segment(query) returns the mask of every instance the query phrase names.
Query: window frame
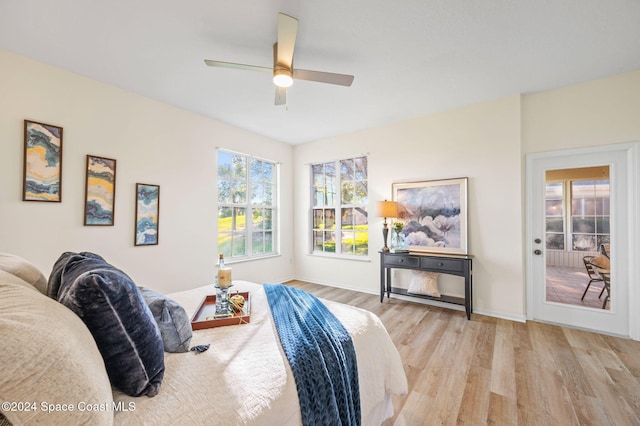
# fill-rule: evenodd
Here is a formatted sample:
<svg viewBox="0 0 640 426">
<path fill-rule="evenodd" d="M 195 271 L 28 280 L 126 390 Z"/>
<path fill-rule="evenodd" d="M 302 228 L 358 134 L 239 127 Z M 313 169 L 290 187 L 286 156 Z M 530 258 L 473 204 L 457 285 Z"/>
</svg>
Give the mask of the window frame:
<svg viewBox="0 0 640 426">
<path fill-rule="evenodd" d="M 549 250 L 560 251 L 567 251 L 567 194 L 567 181 L 562 181 L 556 181 L 546 182 L 545 186 L 554 183 L 560 183 L 561 193 L 560 203 L 562 211 L 560 216 L 556 215 L 555 216 L 547 215 L 547 207 L 546 205 L 548 201 L 558 200 L 558 198 L 548 198 L 545 193 L 545 248 Z M 547 243 L 547 237 L 549 234 L 558 235 L 562 235 L 563 249 L 548 248 Z M 547 223 L 548 218 L 558 218 L 559 216 L 562 220 L 562 232 L 554 231 L 549 231 L 547 228 Z"/>
<path fill-rule="evenodd" d="M 224 254 L 226 263 L 232 263 L 276 256 L 280 256 L 280 162 L 227 149 L 217 148 L 216 164 L 217 170 L 216 178 L 217 204 L 217 244 L 219 253 Z M 239 157 L 244 160 L 244 175 L 241 179 L 236 176 L 229 175 L 229 182 L 242 182 L 245 188 L 243 202 L 234 202 L 234 186 L 230 184 L 229 188 L 229 199 L 221 199 L 221 154 Z M 253 161 L 266 163 L 272 165 L 271 182 L 254 178 L 252 168 Z M 231 231 L 221 231 L 220 222 L 222 209 L 231 209 Z M 254 239 L 258 233 L 262 233 L 262 244 L 271 243 L 271 251 L 254 252 Z M 266 192 L 265 185 L 270 186 L 270 203 L 265 204 L 264 201 L 256 203 L 256 189 L 262 190 L 262 196 Z M 220 242 L 221 235 L 230 235 L 231 241 L 231 250 L 224 250 Z M 234 240 L 240 242 L 244 238 L 244 254 L 234 254 Z M 237 212 L 243 209 L 245 218 L 244 227 L 237 229 L 236 221 L 238 217 Z M 265 224 L 265 211 L 271 211 L 270 228 L 260 226 Z M 261 219 L 258 224 L 253 221 L 254 211 L 262 211 Z M 266 235 L 271 232 L 271 240 L 266 242 Z M 261 195 L 258 200 L 265 200 Z"/>
<path fill-rule="evenodd" d="M 598 219 L 609 218 L 609 225 L 610 227 L 611 210 L 611 196 L 610 179 L 595 178 L 578 178 L 548 181 L 545 185 L 552 183 L 561 183 L 562 187 L 562 201 L 563 213 L 562 217 L 563 223 L 563 232 L 549 232 L 546 228 L 545 223 L 545 249 L 557 252 L 567 252 L 586 253 L 593 251 L 578 250 L 574 249 L 574 235 L 578 234 L 583 235 L 593 235 L 595 239 L 595 248 L 593 252 L 598 252 L 600 245 L 599 240 L 599 236 L 608 236 L 605 241 L 609 242 L 611 233 L 598 232 Z M 593 233 L 587 232 L 578 232 L 574 230 L 574 217 L 576 217 L 573 206 L 574 196 L 574 182 L 587 182 L 593 180 L 594 196 L 589 199 L 594 201 L 594 213 L 591 215 L 582 215 L 585 217 L 593 217 L 595 226 Z M 609 206 L 607 215 L 597 213 L 595 205 L 598 199 L 596 195 L 598 182 L 604 182 L 605 180 L 609 186 Z M 547 248 L 546 244 L 546 236 L 551 233 L 558 234 L 563 234 L 564 249 Z M 548 216 L 545 209 L 545 219 L 555 216 Z M 549 200 L 545 195 L 545 203 Z"/>
<path fill-rule="evenodd" d="M 587 178 L 583 179 L 574 179 L 568 182 L 570 190 L 570 197 L 568 201 L 570 211 L 567 216 L 569 223 L 569 234 L 567 237 L 567 242 L 572 252 L 592 252 L 591 250 L 578 250 L 574 249 L 574 239 L 576 235 L 582 235 L 593 236 L 595 241 L 595 248 L 593 252 L 597 252 L 602 244 L 610 242 L 611 196 L 611 186 L 610 179 Z M 573 201 L 581 198 L 574 198 L 574 182 L 589 182 L 593 181 L 593 196 L 589 198 L 582 198 L 593 201 L 593 214 L 586 214 L 578 215 L 574 213 Z M 599 182 L 605 182 L 608 186 L 608 203 L 607 214 L 598 214 L 598 191 L 597 187 Z M 579 232 L 574 229 L 575 224 L 574 217 L 593 218 L 594 232 Z M 598 232 L 598 219 L 608 218 L 609 232 Z M 601 236 L 608 236 L 603 241 Z"/>
<path fill-rule="evenodd" d="M 310 238 L 309 251 L 311 255 L 360 260 L 368 260 L 370 252 L 369 235 L 370 226 L 369 209 L 369 197 L 368 154 L 310 164 L 309 170 L 310 178 L 310 219 L 309 234 Z M 352 174 L 352 179 L 343 178 L 344 172 L 342 167 L 343 162 L 353 161 Z M 322 167 L 323 184 L 319 185 L 315 178 L 317 167 Z M 331 240 L 326 238 L 328 233 L 333 234 L 334 250 L 327 250 L 326 242 Z M 365 188 L 365 194 L 359 200 L 356 194 L 356 186 Z M 363 253 L 358 243 L 358 237 L 367 239 Z M 357 175 L 363 171 L 357 166 L 358 159 L 364 163 L 364 177 Z M 330 165 L 333 172 L 332 179 L 327 180 L 327 165 Z M 344 200 L 344 191 L 348 191 L 354 197 L 350 200 Z M 318 237 L 321 233 L 323 249 L 318 249 Z M 350 250 L 344 250 L 344 246 L 348 240 L 352 241 Z M 323 202 L 318 204 L 318 194 L 325 194 Z M 350 224 L 343 223 L 346 217 L 350 217 Z M 326 199 L 332 199 L 334 203 L 327 203 Z M 331 227 L 326 227 L 328 220 Z M 353 191 L 348 190 L 351 184 Z"/>
</svg>

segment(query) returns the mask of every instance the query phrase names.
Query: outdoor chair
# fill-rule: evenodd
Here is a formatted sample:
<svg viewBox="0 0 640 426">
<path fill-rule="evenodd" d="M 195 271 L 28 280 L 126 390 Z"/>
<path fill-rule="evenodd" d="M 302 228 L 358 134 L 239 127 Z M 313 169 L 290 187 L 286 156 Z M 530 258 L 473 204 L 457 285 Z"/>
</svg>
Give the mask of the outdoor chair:
<svg viewBox="0 0 640 426">
<path fill-rule="evenodd" d="M 589 288 L 593 282 L 603 282 L 603 278 L 597 271 L 595 266 L 591 262 L 594 258 L 594 256 L 583 256 L 583 260 L 589 279 L 590 279 L 581 298 L 583 300 Z M 601 295 L 604 290 L 604 286 L 600 294 Z"/>
</svg>

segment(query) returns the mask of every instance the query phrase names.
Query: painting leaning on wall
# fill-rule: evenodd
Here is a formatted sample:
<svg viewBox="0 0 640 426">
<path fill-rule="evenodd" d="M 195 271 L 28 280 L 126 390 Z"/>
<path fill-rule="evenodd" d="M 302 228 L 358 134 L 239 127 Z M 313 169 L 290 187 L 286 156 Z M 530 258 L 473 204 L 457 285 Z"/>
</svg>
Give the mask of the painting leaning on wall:
<svg viewBox="0 0 640 426">
<path fill-rule="evenodd" d="M 401 234 L 404 238 L 406 248 L 412 251 L 418 251 L 467 255 L 467 178 L 452 179 L 416 182 L 393 183 L 393 196 L 398 205 L 398 220 L 404 224 Z"/>
</svg>

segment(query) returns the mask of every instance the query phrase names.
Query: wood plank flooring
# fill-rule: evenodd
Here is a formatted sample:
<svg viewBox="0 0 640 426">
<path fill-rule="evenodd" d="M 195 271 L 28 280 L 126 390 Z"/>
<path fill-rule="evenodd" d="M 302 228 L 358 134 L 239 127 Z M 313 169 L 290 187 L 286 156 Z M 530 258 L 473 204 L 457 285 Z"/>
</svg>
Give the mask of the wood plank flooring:
<svg viewBox="0 0 640 426">
<path fill-rule="evenodd" d="M 370 310 L 380 317 L 401 354 L 410 389 L 406 396 L 394 398 L 395 416 L 384 422 L 383 426 L 436 425 L 640 425 L 640 342 L 535 322 L 520 323 L 474 314 L 469 322 L 463 312 L 394 299 L 387 299 L 381 304 L 378 296 L 299 281 L 291 281 L 286 284 L 301 288 L 320 297 Z"/>
</svg>

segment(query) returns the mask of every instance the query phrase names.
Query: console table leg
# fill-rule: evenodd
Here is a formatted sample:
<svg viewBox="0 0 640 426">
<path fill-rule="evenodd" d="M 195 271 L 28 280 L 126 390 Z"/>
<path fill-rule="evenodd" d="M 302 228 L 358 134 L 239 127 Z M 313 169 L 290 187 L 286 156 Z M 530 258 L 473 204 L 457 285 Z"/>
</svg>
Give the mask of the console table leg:
<svg viewBox="0 0 640 426">
<path fill-rule="evenodd" d="M 383 302 L 386 283 L 385 280 L 385 274 L 384 259 L 382 254 L 381 253 L 380 280 L 380 303 L 382 303 Z"/>
<path fill-rule="evenodd" d="M 391 283 L 391 268 L 386 268 L 386 278 L 385 282 L 387 294 L 387 299 L 391 298 L 390 297 Z"/>
</svg>

